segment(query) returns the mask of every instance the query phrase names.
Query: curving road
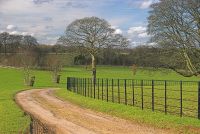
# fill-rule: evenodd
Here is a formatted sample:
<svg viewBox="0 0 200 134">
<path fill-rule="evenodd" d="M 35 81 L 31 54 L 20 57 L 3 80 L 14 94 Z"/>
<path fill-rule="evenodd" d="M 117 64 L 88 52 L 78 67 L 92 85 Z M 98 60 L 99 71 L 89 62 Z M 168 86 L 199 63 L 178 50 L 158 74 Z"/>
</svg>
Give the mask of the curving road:
<svg viewBox="0 0 200 134">
<path fill-rule="evenodd" d="M 165 130 L 159 129 L 139 124 L 135 124 L 131 122 L 118 118 L 107 115 L 102 113 L 98 113 L 75 105 L 67 101 L 63 101 L 57 98 L 53 94 L 53 90 L 49 89 L 32 89 L 34 90 L 29 90 L 21 92 L 16 95 L 16 100 L 19 105 L 23 108 L 23 110 L 28 112 L 40 119 L 43 122 L 55 126 L 56 132 L 59 134 L 163 134 L 172 133 Z"/>
</svg>

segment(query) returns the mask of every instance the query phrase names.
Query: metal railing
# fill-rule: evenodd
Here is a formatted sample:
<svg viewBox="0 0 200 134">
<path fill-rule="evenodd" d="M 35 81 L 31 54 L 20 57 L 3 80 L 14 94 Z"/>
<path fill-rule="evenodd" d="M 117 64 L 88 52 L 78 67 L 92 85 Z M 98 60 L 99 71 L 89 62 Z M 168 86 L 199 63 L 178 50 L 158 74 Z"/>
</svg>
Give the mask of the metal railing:
<svg viewBox="0 0 200 134">
<path fill-rule="evenodd" d="M 145 80 L 123 79 L 112 79 L 96 78 L 95 84 L 91 78 L 79 78 L 67 77 L 67 89 L 78 94 L 80 94 L 86 97 L 92 97 L 90 98 L 100 99 L 109 102 L 117 103 L 134 106 L 139 107 L 142 109 L 150 109 L 153 111 L 158 111 L 163 112 L 166 114 L 173 114 L 181 116 L 179 117 L 185 116 L 190 117 L 194 117 L 200 119 L 200 82 L 196 81 L 181 81 L 159 80 Z"/>
</svg>

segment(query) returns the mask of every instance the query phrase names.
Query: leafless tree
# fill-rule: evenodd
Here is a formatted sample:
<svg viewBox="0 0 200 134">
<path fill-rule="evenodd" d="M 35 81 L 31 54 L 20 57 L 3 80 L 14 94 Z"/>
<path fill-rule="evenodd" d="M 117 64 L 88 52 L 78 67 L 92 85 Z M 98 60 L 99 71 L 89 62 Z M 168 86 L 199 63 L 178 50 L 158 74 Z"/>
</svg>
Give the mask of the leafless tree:
<svg viewBox="0 0 200 134">
<path fill-rule="evenodd" d="M 62 67 L 64 64 L 64 59 L 62 54 L 54 53 L 56 54 L 50 54 L 46 56 L 46 65 L 48 68 L 48 70 L 50 70 L 52 74 L 52 78 L 54 83 L 59 83 L 60 79 L 60 72 L 62 68 Z"/>
<path fill-rule="evenodd" d="M 178 53 L 182 58 L 185 62 L 186 66 L 186 68 L 190 73 L 192 75 L 199 75 L 200 71 L 200 61 L 198 57 L 200 56 L 200 1 L 198 0 L 160 0 L 160 2 L 156 3 L 151 6 L 152 10 L 150 11 L 150 15 L 148 19 L 149 24 L 148 27 L 148 31 L 152 36 L 152 41 L 154 41 L 163 46 L 167 49 L 167 48 L 171 48 L 168 50 L 175 50 L 174 53 Z"/>
<path fill-rule="evenodd" d="M 90 54 L 92 61 L 92 70 L 93 80 L 95 84 L 96 76 L 96 58 L 101 48 L 118 47 L 124 47 L 128 45 L 129 43 L 127 39 L 121 35 L 119 34 L 114 34 L 115 30 L 111 28 L 111 26 L 106 20 L 95 17 L 87 17 L 85 18 L 76 20 L 67 26 L 65 33 L 65 35 L 61 37 L 58 41 L 58 42 L 62 42 L 64 44 L 73 46 L 77 48 Z"/>
<path fill-rule="evenodd" d="M 20 54 L 21 65 L 23 68 L 24 77 L 24 81 L 25 85 L 29 86 L 33 86 L 33 82 L 34 82 L 33 80 L 35 79 L 31 70 L 32 69 L 33 69 L 36 63 L 36 53 L 30 50 L 28 50 L 24 51 L 24 52 Z"/>
</svg>

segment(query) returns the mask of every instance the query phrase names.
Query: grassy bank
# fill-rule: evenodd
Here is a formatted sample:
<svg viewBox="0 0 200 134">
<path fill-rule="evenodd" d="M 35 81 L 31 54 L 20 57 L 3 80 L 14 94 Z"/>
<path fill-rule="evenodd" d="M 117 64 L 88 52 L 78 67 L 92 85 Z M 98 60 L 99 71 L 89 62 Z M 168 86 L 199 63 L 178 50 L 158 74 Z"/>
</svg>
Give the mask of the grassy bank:
<svg viewBox="0 0 200 134">
<path fill-rule="evenodd" d="M 153 112 L 149 110 L 141 110 L 140 108 L 129 106 L 125 106 L 125 105 L 108 102 L 103 101 L 99 100 L 95 100 L 91 98 L 81 96 L 68 91 L 65 89 L 60 89 L 55 91 L 56 96 L 57 96 L 63 99 L 63 100 L 67 100 L 82 107 L 91 109 L 96 111 L 101 112 L 126 119 L 127 119 L 136 123 L 140 123 L 153 126 L 158 128 L 162 128 L 169 129 L 173 131 L 175 131 L 175 133 L 198 133 L 200 130 L 200 122 L 198 119 L 192 118 L 181 118 L 177 116 L 170 115 L 166 115 L 163 113 L 157 112 Z"/>
</svg>

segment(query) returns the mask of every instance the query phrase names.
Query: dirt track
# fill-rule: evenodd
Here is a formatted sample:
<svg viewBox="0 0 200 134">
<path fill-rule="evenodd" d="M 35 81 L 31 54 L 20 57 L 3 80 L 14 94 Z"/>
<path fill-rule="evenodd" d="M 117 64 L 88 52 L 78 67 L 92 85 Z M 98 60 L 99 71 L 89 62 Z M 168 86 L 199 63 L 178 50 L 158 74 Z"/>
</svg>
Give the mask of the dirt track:
<svg viewBox="0 0 200 134">
<path fill-rule="evenodd" d="M 21 92 L 16 95 L 16 100 L 21 107 L 26 111 L 32 114 L 41 120 L 43 122 L 55 126 L 56 130 L 58 134 L 163 134 L 170 133 L 165 130 L 149 127 L 143 125 L 135 124 L 131 122 L 118 118 L 110 116 L 105 114 L 93 112 L 93 111 L 79 107 L 67 101 L 63 101 L 57 98 L 53 94 L 53 90 L 47 89 L 34 89 L 30 90 Z"/>
</svg>

